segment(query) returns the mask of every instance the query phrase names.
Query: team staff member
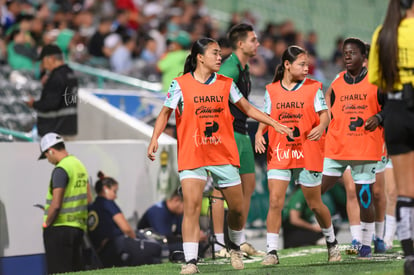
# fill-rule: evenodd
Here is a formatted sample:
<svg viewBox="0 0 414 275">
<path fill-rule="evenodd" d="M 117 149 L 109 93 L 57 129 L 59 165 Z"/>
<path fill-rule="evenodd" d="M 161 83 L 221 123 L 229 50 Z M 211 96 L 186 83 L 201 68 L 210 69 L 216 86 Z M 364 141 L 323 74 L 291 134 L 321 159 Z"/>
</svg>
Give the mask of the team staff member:
<svg viewBox="0 0 414 275">
<path fill-rule="evenodd" d="M 251 25 L 242 23 L 232 27 L 227 35 L 233 49 L 233 53 L 225 61 L 221 67 L 219 73 L 232 78 L 241 93 L 247 100 L 251 91 L 251 85 L 248 62 L 250 58 L 255 57 L 259 43 L 257 37 Z M 255 166 L 253 149 L 251 143 L 247 130 L 247 116 L 241 111 L 234 104 L 230 103 L 230 111 L 234 117 L 233 126 L 235 138 L 238 149 L 240 160 L 240 167 L 239 171 L 243 193 L 244 201 L 244 209 L 245 225 L 250 207 L 251 197 L 255 189 Z M 218 242 L 224 244 L 224 230 L 223 226 L 224 218 L 223 200 L 216 200 L 212 206 L 213 212 L 213 219 L 214 231 Z M 243 231 L 241 250 L 251 256 L 265 256 L 264 252 L 258 251 L 250 244 L 246 242 L 245 234 Z M 217 255 L 223 256 L 225 249 L 215 243 L 215 250 L 221 252 Z M 215 197 L 222 197 L 221 192 L 215 188 L 212 195 Z"/>
<path fill-rule="evenodd" d="M 414 274 L 413 227 L 411 221 L 414 214 L 414 98 L 414 8 L 414 0 L 390 0 L 386 16 L 383 25 L 378 27 L 373 35 L 371 52 L 369 58 L 369 66 L 370 70 L 369 81 L 378 86 L 387 94 L 388 99 L 385 109 L 386 118 L 384 124 L 387 149 L 392 161 L 398 193 L 397 210 L 397 231 L 406 259 L 404 267 L 406 274 Z"/>
<path fill-rule="evenodd" d="M 87 205 L 92 199 L 89 191 L 88 174 L 83 164 L 74 156 L 70 155 L 66 150 L 62 137 L 55 133 L 47 133 L 40 141 L 41 154 L 39 159 L 47 158 L 48 161 L 55 166 L 51 176 L 46 200 L 43 225 L 44 229 L 43 234 L 48 271 L 49 274 L 77 271 L 82 270 L 81 249 L 83 235 L 86 230 L 87 209 Z"/>
<path fill-rule="evenodd" d="M 117 181 L 110 177 L 106 177 L 102 172 L 98 172 L 99 179 L 95 184 L 95 189 L 97 196 L 94 202 L 89 206 L 88 223 L 88 230 L 91 241 L 95 248 L 104 267 L 121 266 L 135 266 L 139 265 L 160 263 L 161 251 L 161 246 L 158 242 L 149 240 L 142 238 L 138 238 L 119 207 L 115 202 L 119 185 Z"/>
<path fill-rule="evenodd" d="M 379 114 L 381 110 L 378 95 L 378 88 L 368 82 L 368 71 L 363 65 L 366 54 L 366 44 L 358 38 L 349 38 L 344 41 L 343 50 L 346 71 L 340 73 L 331 85 L 331 108 L 332 120 L 329 125 L 326 139 L 322 186 L 322 192 L 324 192 L 336 183 L 349 165 L 351 169 L 351 174 L 356 186 L 361 215 L 362 245 L 358 252 L 361 258 L 371 257 L 371 243 L 374 232 L 374 206 L 372 202 L 372 185 L 375 181 L 375 170 L 377 163 L 381 158 L 383 145 L 382 132 L 378 126 L 382 119 Z"/>
<path fill-rule="evenodd" d="M 262 262 L 263 265 L 274 265 L 279 263 L 277 252 L 282 213 L 287 188 L 291 179 L 294 178 L 301 186 L 309 208 L 314 212 L 327 243 L 329 261 L 340 261 L 341 257 L 333 229 L 329 210 L 321 200 L 321 175 L 323 160 L 323 136 L 329 121 L 328 111 L 322 90 L 322 83 L 306 78 L 308 71 L 308 56 L 305 50 L 297 46 L 290 46 L 283 53 L 281 63 L 277 68 L 273 82 L 266 86 L 265 101 L 265 111 L 269 116 L 294 129 L 294 138 L 287 138 L 269 128 L 269 147 L 267 159 L 269 198 L 269 209 L 267 217 L 267 254 Z M 255 148 L 258 153 L 265 153 L 265 140 L 263 136 L 266 126 L 260 122 L 256 135 Z"/>
<path fill-rule="evenodd" d="M 78 82 L 73 70 L 64 62 L 62 51 L 57 45 L 45 45 L 42 50 L 40 56 L 43 68 L 47 71 L 46 79 L 42 91 L 40 99 L 36 102 L 32 97 L 27 103 L 28 107 L 33 107 L 37 112 L 37 127 L 39 135 L 42 136 L 49 132 L 55 132 L 62 136 L 67 141 L 73 139 L 76 135 L 78 130 L 77 121 L 77 98 Z"/>
<path fill-rule="evenodd" d="M 229 208 L 228 212 L 229 244 L 232 266 L 236 269 L 244 269 L 243 257 L 240 247 L 242 229 L 244 224 L 243 197 L 238 171 L 239 163 L 239 158 L 232 125 L 232 116 L 229 109 L 229 101 L 234 103 L 249 116 L 273 127 L 281 133 L 292 135 L 292 131 L 287 127 L 271 119 L 251 105 L 240 93 L 231 79 L 215 73 L 220 69 L 221 61 L 220 48 L 215 40 L 208 38 L 203 38 L 196 41 L 193 45 L 184 67 L 184 75 L 177 78 L 172 82 L 167 98 L 155 124 L 154 130 L 148 150 L 148 157 L 152 160 L 156 159 L 154 155 L 158 148 L 157 140 L 164 129 L 169 117 L 175 108 L 176 116 L 178 151 L 178 166 L 183 194 L 184 204 L 184 214 L 182 227 L 183 235 L 183 246 L 186 264 L 182 266 L 181 274 L 193 274 L 198 272 L 197 259 L 199 236 L 199 219 L 201 207 L 202 197 L 207 177 L 207 171 L 211 172 L 216 184 L 221 188 Z"/>
</svg>

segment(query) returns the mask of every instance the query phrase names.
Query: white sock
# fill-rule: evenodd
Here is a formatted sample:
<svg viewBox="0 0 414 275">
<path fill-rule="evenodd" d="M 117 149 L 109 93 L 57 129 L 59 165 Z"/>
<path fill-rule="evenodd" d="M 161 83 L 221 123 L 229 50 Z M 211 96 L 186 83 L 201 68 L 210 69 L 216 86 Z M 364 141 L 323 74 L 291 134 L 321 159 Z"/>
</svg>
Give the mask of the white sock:
<svg viewBox="0 0 414 275">
<path fill-rule="evenodd" d="M 243 231 L 243 230 L 238 231 L 228 228 L 229 240 L 235 244 L 235 245 L 240 246 L 241 242 L 241 238 Z"/>
<path fill-rule="evenodd" d="M 361 225 L 359 224 L 357 225 L 351 225 L 350 228 L 350 232 L 353 240 L 358 240 L 356 241 L 361 242 L 362 236 Z"/>
<path fill-rule="evenodd" d="M 383 239 L 384 235 L 384 221 L 380 222 L 375 222 L 375 237 L 381 239 Z"/>
<path fill-rule="evenodd" d="M 271 233 L 267 232 L 267 253 L 268 253 L 273 250 L 278 250 L 279 234 L 273 233 Z"/>
<path fill-rule="evenodd" d="M 217 233 L 215 234 L 217 242 L 221 243 L 221 244 L 225 245 L 224 240 L 224 233 Z M 216 243 L 214 245 L 214 251 L 217 252 L 221 250 L 224 247 Z"/>
<path fill-rule="evenodd" d="M 375 231 L 375 223 L 373 222 L 371 223 L 361 222 L 362 236 L 362 237 L 361 241 L 362 245 L 371 246 L 372 238 L 373 235 Z"/>
<path fill-rule="evenodd" d="M 322 232 L 325 237 L 327 242 L 331 243 L 335 241 L 335 236 L 333 228 L 333 225 L 331 224 L 332 225 L 328 228 L 322 228 Z"/>
<path fill-rule="evenodd" d="M 394 240 L 395 233 L 396 229 L 396 220 L 395 216 L 387 215 L 386 214 L 385 225 L 385 233 L 384 240 L 386 240 L 390 241 Z"/>
<path fill-rule="evenodd" d="M 198 243 L 188 242 L 183 242 L 183 248 L 185 257 L 185 261 L 188 262 L 193 259 L 197 260 L 198 256 Z"/>
<path fill-rule="evenodd" d="M 243 227 L 242 231 L 240 243 L 242 244 L 246 242 L 246 239 L 245 230 Z"/>
</svg>

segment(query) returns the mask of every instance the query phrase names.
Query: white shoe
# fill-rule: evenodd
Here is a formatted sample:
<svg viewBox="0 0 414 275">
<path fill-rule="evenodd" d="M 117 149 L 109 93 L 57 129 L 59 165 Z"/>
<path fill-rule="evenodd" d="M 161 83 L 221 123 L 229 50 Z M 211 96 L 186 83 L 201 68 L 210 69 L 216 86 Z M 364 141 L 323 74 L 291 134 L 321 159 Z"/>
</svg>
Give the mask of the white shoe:
<svg viewBox="0 0 414 275">
<path fill-rule="evenodd" d="M 215 251 L 215 257 L 220 258 L 230 258 L 230 255 L 226 248 L 222 248 L 218 251 Z"/>
<path fill-rule="evenodd" d="M 193 274 L 200 273 L 200 272 L 195 264 L 191 263 L 187 263 L 189 264 L 182 265 L 180 274 Z"/>
<path fill-rule="evenodd" d="M 334 262 L 341 261 L 341 255 L 340 250 L 338 244 L 337 244 L 329 248 L 328 249 L 328 262 Z"/>
<path fill-rule="evenodd" d="M 266 255 L 261 263 L 263 265 L 274 265 L 279 264 L 279 259 L 276 251 L 276 254 L 270 253 L 269 253 Z"/>
<path fill-rule="evenodd" d="M 256 250 L 250 243 L 244 242 L 245 243 L 241 244 L 240 249 L 241 251 L 246 253 L 249 256 L 265 256 L 266 254 L 265 252 L 260 250 Z"/>
<path fill-rule="evenodd" d="M 239 270 L 244 269 L 243 256 L 243 254 L 241 250 L 236 250 L 232 249 L 231 251 L 230 249 L 230 258 L 231 264 L 233 268 Z"/>
</svg>

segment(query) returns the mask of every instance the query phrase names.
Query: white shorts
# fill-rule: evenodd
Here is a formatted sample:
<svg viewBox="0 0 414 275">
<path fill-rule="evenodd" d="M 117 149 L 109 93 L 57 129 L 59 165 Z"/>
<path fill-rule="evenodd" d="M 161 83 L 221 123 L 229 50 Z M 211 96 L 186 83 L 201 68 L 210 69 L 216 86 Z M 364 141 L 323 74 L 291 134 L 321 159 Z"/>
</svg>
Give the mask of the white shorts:
<svg viewBox="0 0 414 275">
<path fill-rule="evenodd" d="M 286 181 L 290 181 L 293 176 L 296 184 L 300 184 L 307 187 L 313 187 L 317 186 L 321 184 L 322 177 L 322 173 L 319 172 L 309 171 L 304 168 L 296 168 L 292 169 L 271 169 L 267 171 L 268 179 L 274 179 Z"/>
<path fill-rule="evenodd" d="M 210 172 L 213 179 L 215 185 L 219 188 L 223 188 L 237 185 L 241 183 L 241 181 L 238 168 L 229 164 L 227 165 L 206 166 L 189 170 L 184 170 L 179 173 L 180 180 L 191 178 L 194 179 L 199 179 L 207 181 L 208 172 Z"/>
<path fill-rule="evenodd" d="M 356 185 L 357 184 L 371 184 L 375 182 L 375 173 L 377 161 L 372 161 L 350 160 L 334 160 L 329 158 L 325 158 L 324 161 L 323 175 L 341 177 L 348 165 L 350 166 L 351 172 L 352 177 Z"/>
</svg>

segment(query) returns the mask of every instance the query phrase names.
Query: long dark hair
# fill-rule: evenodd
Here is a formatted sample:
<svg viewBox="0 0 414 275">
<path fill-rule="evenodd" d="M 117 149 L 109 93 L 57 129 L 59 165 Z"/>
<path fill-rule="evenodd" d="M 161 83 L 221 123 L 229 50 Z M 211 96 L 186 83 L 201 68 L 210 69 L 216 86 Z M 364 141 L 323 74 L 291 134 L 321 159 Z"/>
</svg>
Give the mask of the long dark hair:
<svg viewBox="0 0 414 275">
<path fill-rule="evenodd" d="M 209 44 L 213 43 L 217 43 L 214 39 L 208 38 L 201 38 L 199 39 L 193 43 L 191 50 L 191 52 L 186 59 L 184 67 L 184 74 L 189 73 L 187 72 L 192 72 L 196 69 L 197 63 L 197 57 L 198 53 L 203 55 Z"/>
<path fill-rule="evenodd" d="M 99 171 L 97 175 L 99 179 L 95 184 L 95 188 L 96 194 L 100 194 L 102 191 L 104 186 L 110 188 L 115 185 L 118 185 L 118 182 L 114 179 L 110 177 L 106 177 L 102 171 Z"/>
<path fill-rule="evenodd" d="M 284 64 L 286 60 L 290 62 L 288 63 L 293 63 L 297 58 L 300 54 L 307 53 L 304 49 L 298 46 L 294 45 L 292 45 L 287 48 L 284 52 L 281 59 L 281 63 L 276 67 L 275 74 L 272 82 L 274 83 L 283 79 L 285 68 L 285 64 Z"/>
<path fill-rule="evenodd" d="M 383 81 L 380 82 L 381 88 L 386 92 L 392 91 L 394 83 L 399 79 L 397 63 L 398 59 L 398 28 L 402 18 L 400 0 L 390 0 L 388 7 L 387 12 L 382 28 L 379 33 L 377 41 L 378 48 L 379 62 L 379 73 L 380 77 Z"/>
</svg>

